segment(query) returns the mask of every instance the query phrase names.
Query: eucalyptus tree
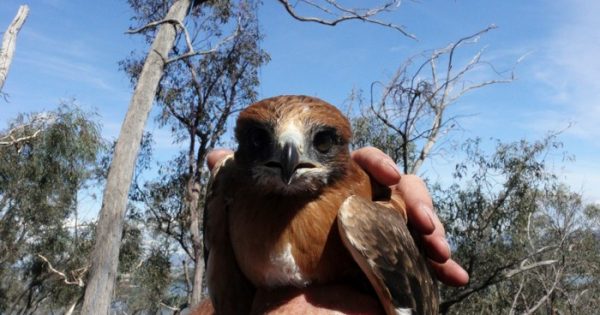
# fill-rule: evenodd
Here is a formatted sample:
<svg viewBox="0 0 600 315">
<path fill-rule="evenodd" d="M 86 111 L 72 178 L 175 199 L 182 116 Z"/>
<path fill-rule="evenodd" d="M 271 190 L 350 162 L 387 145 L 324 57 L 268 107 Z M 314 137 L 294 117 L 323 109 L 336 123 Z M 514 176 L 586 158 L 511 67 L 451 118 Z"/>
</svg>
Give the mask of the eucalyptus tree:
<svg viewBox="0 0 600 315">
<path fill-rule="evenodd" d="M 580 196 L 561 183 L 550 166 L 549 156 L 556 157 L 562 145 L 554 136 L 549 136 L 540 141 L 530 142 L 524 140 L 511 143 L 496 143 L 495 152 L 487 153 L 482 150 L 480 140 L 470 140 L 462 147 L 467 156 L 464 162 L 457 164 L 454 175 L 454 183 L 444 189 L 439 186 L 434 190 L 434 201 L 446 228 L 455 259 L 462 264 L 470 275 L 470 283 L 460 288 L 442 287 L 441 313 L 461 314 L 479 312 L 487 313 L 532 314 L 544 310 L 548 313 L 580 314 L 582 310 L 590 310 L 590 305 L 600 306 L 596 296 L 600 264 L 596 242 L 600 225 L 596 223 L 599 218 L 593 205 L 585 206 Z"/>
<path fill-rule="evenodd" d="M 0 313 L 29 313 L 55 310 L 75 305 L 81 295 L 88 263 L 87 259 L 93 240 L 93 226 L 78 222 L 79 193 L 96 183 L 97 159 L 104 146 L 98 126 L 92 119 L 94 115 L 80 110 L 73 106 L 64 105 L 54 111 L 21 115 L 9 123 L 7 130 L 0 132 L 0 136 L 6 143 L 0 146 Z"/>
</svg>

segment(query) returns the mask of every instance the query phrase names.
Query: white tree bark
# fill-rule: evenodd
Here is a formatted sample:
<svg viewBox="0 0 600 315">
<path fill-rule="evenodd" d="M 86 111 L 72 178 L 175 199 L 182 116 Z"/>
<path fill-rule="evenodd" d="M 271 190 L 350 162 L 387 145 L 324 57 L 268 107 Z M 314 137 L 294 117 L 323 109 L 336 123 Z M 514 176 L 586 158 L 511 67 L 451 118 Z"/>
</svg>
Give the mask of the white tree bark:
<svg viewBox="0 0 600 315">
<path fill-rule="evenodd" d="M 2 91 L 3 86 L 7 76 L 14 53 L 16 46 L 16 41 L 18 33 L 25 21 L 29 12 L 29 7 L 26 5 L 21 5 L 18 10 L 17 14 L 6 31 L 3 36 L 2 43 L 0 50 L 0 91 Z"/>
<path fill-rule="evenodd" d="M 113 160 L 109 171 L 96 232 L 96 242 L 90 259 L 91 263 L 90 276 L 86 290 L 81 314 L 105 314 L 109 313 L 118 264 L 118 259 L 128 194 L 135 166 L 135 162 L 139 151 L 143 130 L 153 103 L 157 87 L 162 76 L 169 51 L 172 49 L 177 32 L 177 25 L 170 23 L 162 23 L 159 27 L 156 37 L 149 51 L 132 98 L 116 144 Z M 176 20 L 182 22 L 191 4 L 191 0 L 179 0 L 172 5 L 167 14 L 165 20 Z"/>
</svg>

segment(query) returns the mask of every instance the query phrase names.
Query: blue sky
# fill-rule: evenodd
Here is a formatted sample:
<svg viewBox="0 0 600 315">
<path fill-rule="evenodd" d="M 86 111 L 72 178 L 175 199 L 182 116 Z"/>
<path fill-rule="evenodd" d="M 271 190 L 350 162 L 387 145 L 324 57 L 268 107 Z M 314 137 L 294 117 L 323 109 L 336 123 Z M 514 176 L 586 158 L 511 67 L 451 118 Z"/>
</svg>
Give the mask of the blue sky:
<svg viewBox="0 0 600 315">
<path fill-rule="evenodd" d="M 371 25 L 351 22 L 334 28 L 294 21 L 276 1 L 264 1 L 259 16 L 265 38 L 263 46 L 271 55 L 272 61 L 261 70 L 260 97 L 267 97 L 282 94 L 305 94 L 317 96 L 340 106 L 353 88 L 367 90 L 372 81 L 388 79 L 405 59 L 424 50 L 441 47 L 456 39 L 476 32 L 493 23 L 500 27 L 482 38 L 479 45 L 465 52 L 473 53 L 479 48 L 486 46 L 485 59 L 506 70 L 522 55 L 528 55 L 516 68 L 517 80 L 509 84 L 492 86 L 467 95 L 453 107 L 453 113 L 468 116 L 460 120 L 463 130 L 452 135 L 455 141 L 477 136 L 485 138 L 495 137 L 508 142 L 524 138 L 533 140 L 541 138 L 548 130 L 561 130 L 572 124 L 561 136 L 567 151 L 576 156 L 576 161 L 564 164 L 556 157 L 556 170 L 573 189 L 582 192 L 587 202 L 600 202 L 600 82 L 598 78 L 600 71 L 600 2 L 594 0 L 518 1 L 431 0 L 427 1 L 404 1 L 398 10 L 382 18 L 404 26 L 418 37 L 418 41 L 411 40 L 394 31 Z M 117 63 L 134 49 L 143 50 L 141 38 L 124 34 L 129 26 L 131 13 L 125 2 L 113 0 L 100 1 L 36 0 L 29 2 L 30 14 L 19 36 L 16 53 L 4 90 L 9 96 L 9 103 L 0 101 L 0 130 L 18 113 L 54 109 L 61 100 L 75 98 L 82 107 L 97 110 L 100 115 L 104 135 L 109 138 L 116 137 L 129 102 L 131 91 L 128 79 L 118 69 Z M 455 160 L 451 154 L 431 160 L 424 169 L 425 175 L 436 178 L 447 178 Z M 164 157 L 178 148 L 171 144 L 169 134 L 150 123 L 147 128 L 154 133 L 157 152 Z M 21 1 L 3 0 L 0 9 L 0 29 L 4 30 L 13 18 Z"/>
</svg>

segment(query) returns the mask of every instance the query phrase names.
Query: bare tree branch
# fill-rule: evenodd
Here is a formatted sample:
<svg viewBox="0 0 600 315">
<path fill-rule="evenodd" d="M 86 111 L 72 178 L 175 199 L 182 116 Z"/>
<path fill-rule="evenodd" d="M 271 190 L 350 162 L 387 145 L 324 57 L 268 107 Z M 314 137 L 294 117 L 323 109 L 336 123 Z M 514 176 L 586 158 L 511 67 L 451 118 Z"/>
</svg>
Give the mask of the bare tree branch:
<svg viewBox="0 0 600 315">
<path fill-rule="evenodd" d="M 449 300 L 443 301 L 440 305 L 440 310 L 447 310 L 452 305 L 464 300 L 470 296 L 495 284 L 499 283 L 516 275 L 527 271 L 534 270 L 535 268 L 553 265 L 559 261 L 555 260 L 550 260 L 542 261 L 528 265 L 524 265 L 529 259 L 546 251 L 556 247 L 554 246 L 545 246 L 530 254 L 526 257 L 521 259 L 520 267 L 509 269 L 514 265 L 513 261 L 506 265 L 497 267 L 496 269 L 489 273 L 489 275 L 479 283 L 453 297 Z"/>
<path fill-rule="evenodd" d="M 297 2 L 304 3 L 334 17 L 330 19 L 315 17 L 303 16 L 296 11 L 295 6 L 291 4 L 289 0 L 278 0 L 292 17 L 300 21 L 307 22 L 312 22 L 330 26 L 334 26 L 339 23 L 351 20 L 357 20 L 394 29 L 406 36 L 412 39 L 416 39 L 416 36 L 406 31 L 404 27 L 399 25 L 375 19 L 372 17 L 384 12 L 388 12 L 400 5 L 401 1 L 397 0 L 388 2 L 381 6 L 365 10 L 354 9 L 344 7 L 334 0 L 326 0 L 326 3 L 341 13 L 336 14 L 329 9 L 310 0 L 301 0 Z"/>
<path fill-rule="evenodd" d="M 525 265 L 526 260 L 524 260 L 518 268 L 511 270 L 505 272 L 504 275 L 505 278 L 509 278 L 514 276 L 515 275 L 535 268 L 543 266 L 547 266 L 552 265 L 558 262 L 558 260 L 546 260 Z"/>
<path fill-rule="evenodd" d="M 182 310 L 178 307 L 176 307 L 168 305 L 161 301 L 159 304 L 164 307 L 172 311 L 177 312 L 181 311 Z"/>
<path fill-rule="evenodd" d="M 182 22 L 179 21 L 175 19 L 164 19 L 162 20 L 154 21 L 147 24 L 139 28 L 135 29 L 130 29 L 124 33 L 129 34 L 135 34 L 140 33 L 145 30 L 150 28 L 154 28 L 162 24 L 168 23 L 176 26 L 180 26 L 184 30 L 186 39 L 187 44 L 188 42 L 188 47 L 191 47 L 191 41 L 189 40 L 190 36 Z"/>
<path fill-rule="evenodd" d="M 40 254 L 36 255 L 45 262 L 50 272 L 54 273 L 62 278 L 64 283 L 70 285 L 76 285 L 79 287 L 83 288 L 85 285 L 83 278 L 89 267 L 85 267 L 72 271 L 71 273 L 74 280 L 69 280 L 69 277 L 63 272 L 56 270 L 52 265 L 47 258 Z"/>
<path fill-rule="evenodd" d="M 525 278 L 523 276 L 520 282 L 519 287 L 519 288 L 517 292 L 514 296 L 510 311 L 509 310 L 509 315 L 514 315 L 517 304 L 518 299 L 520 296 L 524 286 L 525 282 Z"/>
<path fill-rule="evenodd" d="M 189 39 L 189 35 L 187 34 L 187 30 L 184 28 L 186 35 L 186 40 L 188 44 L 188 52 L 178 56 L 168 59 L 165 63 L 170 63 L 175 62 L 182 59 L 186 59 L 193 56 L 201 55 L 205 55 L 217 52 L 222 45 L 230 41 L 236 37 L 243 31 L 239 28 L 232 34 L 224 38 L 215 45 L 211 49 L 202 51 L 195 51 Z"/>
<path fill-rule="evenodd" d="M 562 267 L 556 274 L 553 282 L 551 287 L 550 288 L 546 290 L 546 294 L 541 298 L 540 298 L 534 306 L 522 314 L 527 315 L 532 314 L 543 305 L 553 293 L 557 286 L 561 278 L 562 274 Z"/>
<path fill-rule="evenodd" d="M 41 131 L 45 130 L 50 124 L 54 123 L 56 118 L 53 114 L 42 113 L 34 116 L 27 122 L 13 127 L 7 131 L 5 135 L 0 135 L 0 146 L 18 145 L 19 143 L 34 139 L 39 135 Z M 32 129 L 36 131 L 31 132 L 26 129 Z M 24 133 L 25 135 L 20 134 Z"/>
<path fill-rule="evenodd" d="M 66 310 L 64 315 L 71 315 L 73 314 L 76 307 L 79 301 L 78 302 L 77 300 L 72 303 L 71 303 L 70 307 Z"/>
<path fill-rule="evenodd" d="M 131 29 L 126 32 L 126 34 L 136 34 L 141 32 L 149 28 L 153 28 L 165 23 L 173 24 L 181 29 L 184 34 L 185 40 L 188 50 L 187 52 L 181 55 L 169 58 L 162 56 L 166 64 L 174 62 L 194 56 L 210 54 L 219 51 L 220 46 L 238 36 L 242 31 L 239 27 L 239 23 L 234 33 L 224 38 L 220 41 L 214 46 L 208 50 L 198 51 L 195 50 L 193 44 L 190 34 L 183 22 L 176 19 L 163 19 L 163 20 L 151 22 L 137 29 Z"/>
<path fill-rule="evenodd" d="M 492 84 L 511 82 L 514 78 L 514 71 L 507 80 L 501 77 L 466 85 L 468 75 L 478 67 L 488 66 L 496 76 L 502 75 L 488 63 L 481 60 L 485 49 L 481 49 L 477 52 L 459 68 L 456 67 L 456 55 L 459 48 L 466 44 L 477 42 L 482 35 L 496 28 L 495 24 L 491 25 L 469 36 L 463 37 L 443 48 L 434 50 L 430 53 L 424 53 L 410 58 L 401 65 L 386 85 L 382 84 L 382 89 L 377 102 L 374 98 L 376 81 L 371 86 L 371 99 L 369 115 L 373 116 L 388 129 L 390 133 L 399 137 L 402 141 L 396 144 L 397 148 L 386 148 L 387 151 L 398 151 L 404 172 L 413 174 L 417 173 L 422 165 L 431 155 L 440 137 L 446 134 L 454 127 L 457 116 L 448 117 L 446 109 L 467 93 Z M 424 58 L 423 62 L 415 64 L 417 57 Z M 446 65 L 440 68 L 439 64 Z"/>
<path fill-rule="evenodd" d="M 25 141 L 30 140 L 38 136 L 38 135 L 42 130 L 40 129 L 35 131 L 32 135 L 25 136 L 17 138 L 11 133 L 14 131 L 10 130 L 8 135 L 0 137 L 0 145 L 14 145 Z M 5 140 L 8 139 L 10 140 Z"/>
</svg>

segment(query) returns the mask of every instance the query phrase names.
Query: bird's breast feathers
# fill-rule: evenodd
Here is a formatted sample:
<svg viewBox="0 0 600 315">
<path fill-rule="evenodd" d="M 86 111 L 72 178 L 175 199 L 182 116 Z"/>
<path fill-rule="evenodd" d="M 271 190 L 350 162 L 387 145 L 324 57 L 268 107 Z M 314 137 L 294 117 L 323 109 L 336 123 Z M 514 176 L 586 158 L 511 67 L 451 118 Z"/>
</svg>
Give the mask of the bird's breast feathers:
<svg viewBox="0 0 600 315">
<path fill-rule="evenodd" d="M 273 195 L 264 195 L 254 190 L 251 185 L 231 198 L 229 210 L 230 233 L 234 251 L 240 268 L 255 286 L 269 288 L 290 285 L 301 287 L 317 282 L 324 282 L 337 278 L 354 264 L 342 265 L 338 264 L 339 261 L 351 261 L 344 250 L 334 225 L 339 207 L 348 196 L 357 194 L 366 197 L 370 197 L 371 190 L 368 176 L 353 164 L 351 168 L 352 174 L 347 181 L 341 181 L 325 189 L 318 196 L 304 197 Z"/>
</svg>

